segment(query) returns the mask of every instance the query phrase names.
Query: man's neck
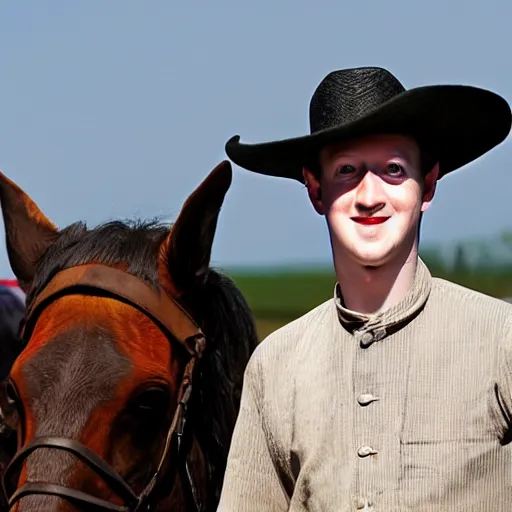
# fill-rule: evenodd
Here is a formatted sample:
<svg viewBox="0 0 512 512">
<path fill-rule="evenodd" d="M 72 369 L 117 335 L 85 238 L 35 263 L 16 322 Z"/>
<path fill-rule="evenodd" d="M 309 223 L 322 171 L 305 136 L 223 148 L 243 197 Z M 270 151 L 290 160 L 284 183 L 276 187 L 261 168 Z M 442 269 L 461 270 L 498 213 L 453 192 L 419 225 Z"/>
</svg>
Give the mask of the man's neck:
<svg viewBox="0 0 512 512">
<path fill-rule="evenodd" d="M 343 303 L 346 308 L 352 311 L 364 314 L 373 314 L 390 308 L 402 300 L 408 293 L 414 280 L 418 259 L 418 253 L 416 243 L 412 250 L 402 258 L 397 258 L 391 262 L 379 267 L 368 268 L 346 260 L 335 261 L 335 267 L 337 278 L 343 298 Z"/>
</svg>

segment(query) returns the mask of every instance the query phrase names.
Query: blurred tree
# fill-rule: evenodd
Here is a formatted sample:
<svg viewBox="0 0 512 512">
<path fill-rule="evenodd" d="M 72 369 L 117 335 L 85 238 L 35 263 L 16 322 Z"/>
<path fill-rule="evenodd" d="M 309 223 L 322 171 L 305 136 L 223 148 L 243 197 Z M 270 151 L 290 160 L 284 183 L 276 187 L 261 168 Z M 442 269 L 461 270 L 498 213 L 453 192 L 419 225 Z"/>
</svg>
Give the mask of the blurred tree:
<svg viewBox="0 0 512 512">
<path fill-rule="evenodd" d="M 430 245 L 425 247 L 421 247 L 419 251 L 419 255 L 431 271 L 437 272 L 440 271 L 444 271 L 446 267 L 446 263 L 445 259 L 442 254 L 441 249 L 439 246 Z"/>
<path fill-rule="evenodd" d="M 509 248 L 512 253 L 512 230 L 510 231 L 506 231 L 502 233 L 501 238 L 504 245 Z"/>
<path fill-rule="evenodd" d="M 453 267 L 454 272 L 459 273 L 467 273 L 470 269 L 470 267 L 466 255 L 465 247 L 460 243 L 456 245 L 455 252 Z"/>
</svg>

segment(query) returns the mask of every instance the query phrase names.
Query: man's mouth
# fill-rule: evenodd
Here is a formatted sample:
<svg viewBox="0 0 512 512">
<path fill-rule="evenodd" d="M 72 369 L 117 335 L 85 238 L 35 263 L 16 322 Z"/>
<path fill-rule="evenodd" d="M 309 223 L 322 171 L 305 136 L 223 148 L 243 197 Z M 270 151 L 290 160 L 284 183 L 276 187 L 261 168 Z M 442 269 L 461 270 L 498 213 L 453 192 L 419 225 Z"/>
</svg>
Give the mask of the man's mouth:
<svg viewBox="0 0 512 512">
<path fill-rule="evenodd" d="M 391 217 L 387 216 L 359 216 L 355 217 L 351 217 L 351 219 L 355 222 L 365 225 L 374 225 L 383 223 L 389 219 Z"/>
</svg>

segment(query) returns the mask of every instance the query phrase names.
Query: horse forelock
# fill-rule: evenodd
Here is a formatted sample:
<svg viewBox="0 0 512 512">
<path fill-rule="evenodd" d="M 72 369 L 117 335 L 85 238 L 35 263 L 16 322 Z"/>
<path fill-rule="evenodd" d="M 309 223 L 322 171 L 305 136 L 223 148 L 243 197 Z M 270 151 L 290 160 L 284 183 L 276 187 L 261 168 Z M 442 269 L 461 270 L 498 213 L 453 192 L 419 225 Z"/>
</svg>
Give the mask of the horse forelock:
<svg viewBox="0 0 512 512">
<path fill-rule="evenodd" d="M 77 222 L 60 231 L 58 238 L 48 249 L 37 265 L 37 272 L 27 296 L 27 305 L 29 308 L 31 303 L 56 273 L 67 268 L 94 262 L 123 268 L 127 272 L 155 286 L 159 285 L 158 279 L 157 258 L 159 249 L 161 244 L 169 232 L 171 225 L 159 222 L 155 219 L 146 221 L 136 220 L 128 222 L 114 221 L 103 224 L 88 230 L 84 222 Z"/>
</svg>

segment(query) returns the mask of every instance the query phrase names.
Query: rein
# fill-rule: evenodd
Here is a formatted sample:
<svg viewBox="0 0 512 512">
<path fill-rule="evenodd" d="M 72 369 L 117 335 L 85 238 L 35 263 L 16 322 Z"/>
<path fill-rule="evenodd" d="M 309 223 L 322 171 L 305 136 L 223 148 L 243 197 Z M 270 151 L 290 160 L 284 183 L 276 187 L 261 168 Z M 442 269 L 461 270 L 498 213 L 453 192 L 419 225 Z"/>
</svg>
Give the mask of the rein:
<svg viewBox="0 0 512 512">
<path fill-rule="evenodd" d="M 21 334 L 24 339 L 29 340 L 38 318 L 47 306 L 63 296 L 77 294 L 114 298 L 132 306 L 153 320 L 166 335 L 170 342 L 177 341 L 190 355 L 179 389 L 177 407 L 167 434 L 165 445 L 156 471 L 141 493 L 137 496 L 125 481 L 109 464 L 78 441 L 60 437 L 37 437 L 17 452 L 5 471 L 2 484 L 9 510 L 22 498 L 29 495 L 53 495 L 67 500 L 85 510 L 98 510 L 120 512 L 138 512 L 154 510 L 158 501 L 159 486 L 170 469 L 172 474 L 171 489 L 178 470 L 183 470 L 189 499 L 198 512 L 201 507 L 197 500 L 197 492 L 188 467 L 183 446 L 188 403 L 191 397 L 194 371 L 197 362 L 202 356 L 206 342 L 204 334 L 196 323 L 180 304 L 163 292 L 124 271 L 100 264 L 90 264 L 68 268 L 59 272 L 53 277 L 34 301 L 27 312 Z M 16 489 L 22 467 L 27 458 L 35 451 L 42 448 L 62 450 L 71 453 L 95 472 L 110 489 L 124 502 L 121 506 L 80 491 L 52 483 L 26 483 Z M 176 463 L 171 467 L 169 459 L 171 452 L 176 452 Z"/>
</svg>

